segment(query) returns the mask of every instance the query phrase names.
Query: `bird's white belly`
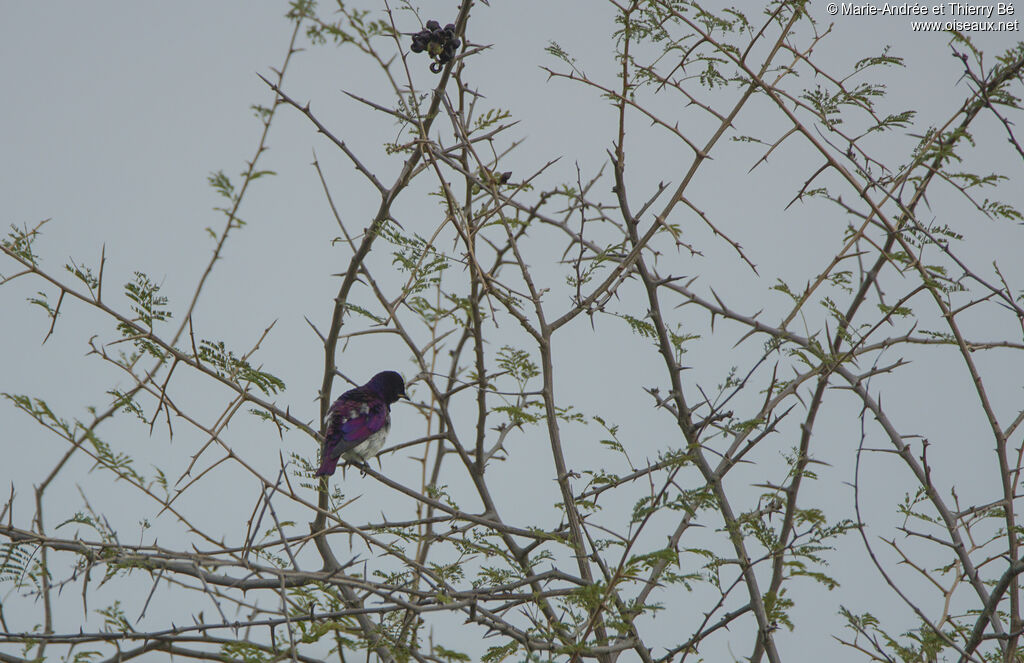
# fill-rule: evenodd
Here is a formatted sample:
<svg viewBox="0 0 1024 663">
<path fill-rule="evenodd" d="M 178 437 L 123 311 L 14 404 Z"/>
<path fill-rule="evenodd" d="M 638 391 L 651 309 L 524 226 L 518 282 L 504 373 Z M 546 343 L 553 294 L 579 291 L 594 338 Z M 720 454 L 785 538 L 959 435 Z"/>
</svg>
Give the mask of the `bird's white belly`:
<svg viewBox="0 0 1024 663">
<path fill-rule="evenodd" d="M 343 457 L 348 460 L 361 463 L 375 456 L 382 448 L 386 440 L 390 425 L 388 423 L 378 431 L 372 434 L 365 440 L 355 447 L 343 453 Z"/>
</svg>

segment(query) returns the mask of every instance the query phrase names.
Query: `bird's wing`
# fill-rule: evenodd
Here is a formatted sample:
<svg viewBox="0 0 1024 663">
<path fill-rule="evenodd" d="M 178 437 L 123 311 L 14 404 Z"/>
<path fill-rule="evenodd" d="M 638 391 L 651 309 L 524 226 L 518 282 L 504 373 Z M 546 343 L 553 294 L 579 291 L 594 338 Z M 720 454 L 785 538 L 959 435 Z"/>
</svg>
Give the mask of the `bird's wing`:
<svg viewBox="0 0 1024 663">
<path fill-rule="evenodd" d="M 335 457 L 353 448 L 384 427 L 387 423 L 388 413 L 387 404 L 373 393 L 357 388 L 344 393 L 332 406 L 329 413 L 325 438 L 330 455 Z"/>
</svg>

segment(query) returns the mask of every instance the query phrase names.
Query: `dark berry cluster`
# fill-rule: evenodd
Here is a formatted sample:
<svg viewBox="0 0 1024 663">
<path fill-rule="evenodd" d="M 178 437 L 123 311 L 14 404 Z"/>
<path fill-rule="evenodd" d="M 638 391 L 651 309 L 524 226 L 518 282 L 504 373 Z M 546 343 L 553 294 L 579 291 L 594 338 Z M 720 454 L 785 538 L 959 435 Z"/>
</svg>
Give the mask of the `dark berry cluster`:
<svg viewBox="0 0 1024 663">
<path fill-rule="evenodd" d="M 428 20 L 424 29 L 413 35 L 411 49 L 413 53 L 426 52 L 435 61 L 430 64 L 430 70 L 434 73 L 439 73 L 445 65 L 454 58 L 456 50 L 461 44 L 460 39 L 456 37 L 454 24 L 449 24 L 441 28 L 438 22 L 434 20 Z"/>
</svg>

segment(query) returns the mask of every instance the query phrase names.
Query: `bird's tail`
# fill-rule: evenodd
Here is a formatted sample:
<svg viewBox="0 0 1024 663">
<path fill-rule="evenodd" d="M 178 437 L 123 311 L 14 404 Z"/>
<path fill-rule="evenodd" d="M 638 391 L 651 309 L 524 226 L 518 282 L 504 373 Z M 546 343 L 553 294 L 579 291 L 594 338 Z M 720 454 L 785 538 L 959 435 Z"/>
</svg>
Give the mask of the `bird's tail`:
<svg viewBox="0 0 1024 663">
<path fill-rule="evenodd" d="M 314 476 L 330 476 L 335 473 L 338 462 L 339 459 L 335 458 L 333 459 L 325 455 L 319 468 L 316 472 Z"/>
</svg>

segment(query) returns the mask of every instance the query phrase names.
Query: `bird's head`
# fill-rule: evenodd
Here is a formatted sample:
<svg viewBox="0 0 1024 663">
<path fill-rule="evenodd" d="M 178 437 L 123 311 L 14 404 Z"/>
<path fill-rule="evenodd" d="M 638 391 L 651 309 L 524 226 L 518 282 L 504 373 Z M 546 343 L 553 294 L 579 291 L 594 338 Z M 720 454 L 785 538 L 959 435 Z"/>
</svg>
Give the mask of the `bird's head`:
<svg viewBox="0 0 1024 663">
<path fill-rule="evenodd" d="M 400 398 L 408 398 L 405 389 L 405 384 L 401 375 L 394 371 L 384 371 L 374 375 L 366 386 L 377 394 L 388 403 L 394 403 Z"/>
</svg>

